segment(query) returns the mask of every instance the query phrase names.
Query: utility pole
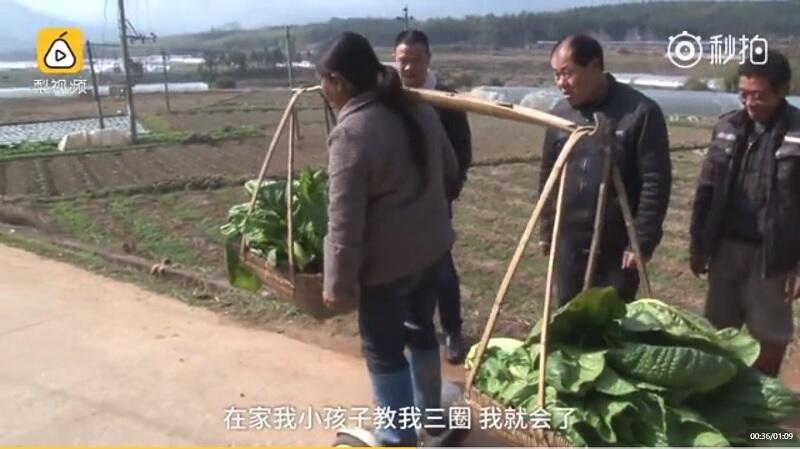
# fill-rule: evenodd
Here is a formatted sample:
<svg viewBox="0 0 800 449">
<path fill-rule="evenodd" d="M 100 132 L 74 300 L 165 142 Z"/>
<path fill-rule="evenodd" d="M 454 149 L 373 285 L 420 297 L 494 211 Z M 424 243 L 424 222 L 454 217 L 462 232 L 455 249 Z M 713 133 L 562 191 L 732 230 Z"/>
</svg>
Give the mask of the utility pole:
<svg viewBox="0 0 800 449">
<path fill-rule="evenodd" d="M 104 119 L 98 86 L 93 57 L 92 50 L 92 46 L 91 42 L 87 40 L 86 45 L 89 62 L 91 76 L 92 78 L 93 90 L 99 121 L 99 125 L 100 129 L 104 129 Z"/>
<path fill-rule="evenodd" d="M 409 9 L 407 4 L 403 9 L 403 16 L 399 16 L 395 19 L 403 22 L 403 27 L 404 31 L 405 31 L 409 30 L 410 22 L 414 20 L 414 17 L 409 15 Z"/>
<path fill-rule="evenodd" d="M 135 111 L 129 62 L 130 57 L 128 47 L 127 26 L 127 22 L 125 17 L 124 0 L 118 0 L 120 36 L 122 51 L 123 65 L 126 87 L 126 92 L 130 130 L 131 143 L 136 143 L 137 139 L 136 116 Z"/>
<path fill-rule="evenodd" d="M 286 44 L 287 58 L 288 80 L 290 89 L 294 88 L 293 81 L 293 69 L 292 65 L 293 57 L 293 51 L 292 38 L 290 32 L 290 27 L 286 25 L 286 38 L 287 46 Z"/>
<path fill-rule="evenodd" d="M 168 84 L 167 63 L 167 58 L 165 49 L 162 48 L 161 52 L 162 54 L 162 62 L 164 81 L 165 96 L 167 112 L 170 113 L 171 111 L 170 105 Z"/>
</svg>

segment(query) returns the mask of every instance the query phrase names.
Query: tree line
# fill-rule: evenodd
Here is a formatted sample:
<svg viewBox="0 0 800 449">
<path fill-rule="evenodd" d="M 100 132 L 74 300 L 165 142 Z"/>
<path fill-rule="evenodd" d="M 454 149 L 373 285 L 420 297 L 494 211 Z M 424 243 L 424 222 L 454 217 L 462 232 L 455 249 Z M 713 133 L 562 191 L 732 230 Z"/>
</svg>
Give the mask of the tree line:
<svg viewBox="0 0 800 449">
<path fill-rule="evenodd" d="M 543 41 L 552 41 L 574 32 L 587 32 L 606 40 L 664 40 L 685 30 L 705 38 L 719 34 L 743 35 L 785 39 L 800 37 L 800 1 L 779 1 L 745 2 L 736 1 L 710 2 L 683 1 L 679 2 L 647 2 L 578 8 L 555 12 L 502 15 L 470 16 L 463 18 L 438 18 L 414 23 L 415 27 L 425 30 L 435 45 L 469 45 L 493 48 L 521 48 Z M 170 48 L 183 51 L 226 51 L 272 47 L 286 47 L 281 26 L 254 30 L 216 30 L 205 33 L 168 37 L 162 39 Z M 316 47 L 345 30 L 354 30 L 366 35 L 376 46 L 390 46 L 403 25 L 396 20 L 363 18 L 347 19 L 334 18 L 326 22 L 293 27 L 297 48 Z"/>
</svg>

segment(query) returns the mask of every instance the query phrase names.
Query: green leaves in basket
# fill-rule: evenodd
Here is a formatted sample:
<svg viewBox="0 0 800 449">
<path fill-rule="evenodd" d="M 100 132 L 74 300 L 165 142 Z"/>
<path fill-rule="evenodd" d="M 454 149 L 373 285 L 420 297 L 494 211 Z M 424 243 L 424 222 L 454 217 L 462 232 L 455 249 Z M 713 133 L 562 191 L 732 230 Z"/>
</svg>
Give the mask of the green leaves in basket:
<svg viewBox="0 0 800 449">
<path fill-rule="evenodd" d="M 567 304 L 554 312 L 548 330 L 550 339 L 564 343 L 573 343 L 583 345 L 605 346 L 606 340 L 615 334 L 610 329 L 620 327 L 616 321 L 624 317 L 626 312 L 624 301 L 619 297 L 613 288 L 590 289 L 580 294 Z M 541 320 L 534 328 L 528 338 L 527 344 L 538 343 L 541 335 L 542 325 Z M 578 328 L 581 332 L 575 332 Z"/>
<path fill-rule="evenodd" d="M 746 333 L 737 329 L 715 329 L 702 317 L 654 299 L 644 299 L 625 304 L 612 289 L 593 289 L 583 293 L 555 312 L 551 319 L 546 372 L 546 409 L 555 416 L 561 408 L 571 410 L 568 415 L 552 422 L 575 446 L 713 446 L 752 445 L 759 442 L 750 439 L 751 432 L 776 432 L 800 418 L 800 396 L 790 391 L 777 379 L 766 376 L 750 366 L 758 356 L 758 344 Z M 491 345 L 477 374 L 475 388 L 509 407 L 531 412 L 537 409 L 539 343 L 542 326 L 540 321 L 523 344 Z"/>
<path fill-rule="evenodd" d="M 225 260 L 230 284 L 236 287 L 253 292 L 258 292 L 261 288 L 262 284 L 258 276 L 250 271 L 246 266 L 242 264 L 239 255 L 237 244 L 238 239 L 233 236 L 228 236 L 225 241 Z"/>
<path fill-rule="evenodd" d="M 245 239 L 251 252 L 265 258 L 271 266 L 276 267 L 288 263 L 289 248 L 288 243 L 288 222 L 286 197 L 287 184 L 285 180 L 270 180 L 262 182 L 260 187 L 254 179 L 246 182 L 244 188 L 250 199 L 254 192 L 258 191 L 253 211 L 248 217 L 249 203 L 235 205 L 230 208 L 227 223 L 220 228 L 225 236 L 242 235 Z M 327 230 L 327 213 L 328 199 L 327 178 L 324 172 L 304 168 L 298 177 L 292 181 L 292 193 L 291 214 L 293 242 L 291 250 L 295 271 L 317 273 L 322 270 L 323 240 Z"/>
</svg>

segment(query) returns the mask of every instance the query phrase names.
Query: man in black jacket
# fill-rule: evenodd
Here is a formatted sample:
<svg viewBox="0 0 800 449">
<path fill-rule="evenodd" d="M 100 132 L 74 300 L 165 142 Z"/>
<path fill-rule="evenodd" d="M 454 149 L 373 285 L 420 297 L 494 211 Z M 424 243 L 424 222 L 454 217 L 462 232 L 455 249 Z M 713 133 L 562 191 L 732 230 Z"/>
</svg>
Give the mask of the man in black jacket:
<svg viewBox="0 0 800 449">
<path fill-rule="evenodd" d="M 551 56 L 551 64 L 557 85 L 564 97 L 554 108 L 552 113 L 583 126 L 592 124 L 594 112 L 603 113 L 608 120 L 608 136 L 617 166 L 622 176 L 635 220 L 635 229 L 644 259 L 649 261 L 662 237 L 662 228 L 671 192 L 671 166 L 667 131 L 662 112 L 656 103 L 631 87 L 617 82 L 610 74 L 605 73 L 602 48 L 596 40 L 586 35 L 578 34 L 564 38 L 554 46 Z M 556 274 L 559 300 L 562 305 L 582 291 L 592 236 L 600 184 L 604 176 L 604 153 L 602 147 L 593 141 L 582 140 L 574 149 L 568 164 L 556 260 Z M 593 286 L 615 286 L 623 299 L 630 300 L 635 298 L 639 283 L 636 261 L 629 242 L 622 214 L 613 189 L 609 188 L 604 223 Z M 540 193 L 568 136 L 564 131 L 548 129 L 544 140 L 539 187 Z M 553 226 L 555 193 L 543 214 L 539 246 L 544 254 L 549 254 Z"/>
<path fill-rule="evenodd" d="M 410 87 L 432 89 L 453 92 L 453 90 L 438 81 L 434 73 L 429 69 L 431 58 L 430 46 L 427 36 L 419 30 L 409 30 L 401 32 L 396 38 L 394 55 L 397 67 L 404 85 Z M 462 322 L 459 278 L 451 255 L 449 264 L 445 267 L 439 282 L 438 305 L 441 325 L 444 331 L 446 340 L 446 359 L 452 363 L 460 363 L 465 358 L 465 348 L 461 333 Z M 472 162 L 471 133 L 466 114 L 461 111 L 437 108 L 438 114 L 454 149 L 459 165 L 459 180 L 455 196 L 449 198 L 452 216 L 452 202 L 456 200 L 467 177 L 467 172 Z"/>
<path fill-rule="evenodd" d="M 708 272 L 709 287 L 705 308 L 706 317 L 718 328 L 747 326 L 749 331 L 761 343 L 760 355 L 754 366 L 766 374 L 777 376 L 788 344 L 793 338 L 792 300 L 800 298 L 800 111 L 786 102 L 791 76 L 788 60 L 778 52 L 768 51 L 766 64 L 758 65 L 747 63 L 739 67 L 739 89 L 744 109 L 724 114 L 714 129 L 695 195 L 691 225 L 691 270 L 697 276 Z"/>
</svg>

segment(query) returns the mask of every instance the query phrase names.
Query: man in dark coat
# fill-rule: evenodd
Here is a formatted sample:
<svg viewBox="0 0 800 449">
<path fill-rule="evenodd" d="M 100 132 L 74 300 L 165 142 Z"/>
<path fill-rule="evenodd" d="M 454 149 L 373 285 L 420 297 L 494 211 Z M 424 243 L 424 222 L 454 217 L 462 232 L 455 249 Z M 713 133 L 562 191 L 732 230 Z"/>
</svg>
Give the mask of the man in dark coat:
<svg viewBox="0 0 800 449">
<path fill-rule="evenodd" d="M 800 111 L 786 102 L 792 71 L 785 55 L 769 50 L 766 64 L 746 63 L 739 68 L 739 91 L 744 108 L 722 115 L 713 132 L 696 190 L 691 223 L 691 270 L 697 277 L 707 272 L 709 286 L 705 307 L 706 317 L 718 328 L 747 326 L 748 330 L 760 342 L 761 350 L 754 366 L 770 376 L 777 376 L 787 347 L 793 337 L 792 301 L 800 297 Z"/>
<path fill-rule="evenodd" d="M 433 89 L 452 92 L 454 91 L 439 81 L 430 69 L 431 53 L 427 36 L 419 30 L 408 30 L 400 33 L 395 40 L 395 61 L 403 82 L 406 87 Z M 465 356 L 465 348 L 461 333 L 462 322 L 461 313 L 461 301 L 459 279 L 454 262 L 451 255 L 449 262 L 444 268 L 439 281 L 438 308 L 441 325 L 445 334 L 446 358 L 450 363 L 461 363 Z M 452 202 L 456 200 L 466 180 L 468 170 L 472 162 L 472 154 L 471 133 L 466 113 L 456 110 L 437 108 L 437 112 L 452 145 L 459 164 L 459 182 L 454 194 L 449 200 L 452 214 Z"/>
<path fill-rule="evenodd" d="M 662 228 L 671 192 L 671 164 L 666 124 L 661 110 L 655 102 L 630 86 L 618 82 L 605 71 L 602 47 L 593 37 L 580 34 L 567 37 L 556 44 L 551 55 L 551 64 L 557 85 L 564 97 L 551 112 L 582 126 L 592 124 L 595 112 L 603 113 L 608 120 L 608 131 L 615 162 L 621 173 L 634 217 L 635 230 L 645 261 L 650 260 L 662 237 Z M 582 140 L 572 152 L 566 173 L 562 220 L 557 244 L 556 273 L 559 303 L 563 304 L 575 297 L 582 289 L 593 232 L 599 188 L 604 176 L 604 151 L 595 141 Z M 635 299 L 639 284 L 637 266 L 614 189 L 609 190 L 593 286 L 614 286 L 625 301 Z M 543 146 L 539 188 L 540 193 L 568 136 L 566 132 L 552 128 L 547 130 Z M 553 228 L 555 199 L 555 194 L 544 212 L 539 245 L 544 255 L 549 253 Z"/>
</svg>

